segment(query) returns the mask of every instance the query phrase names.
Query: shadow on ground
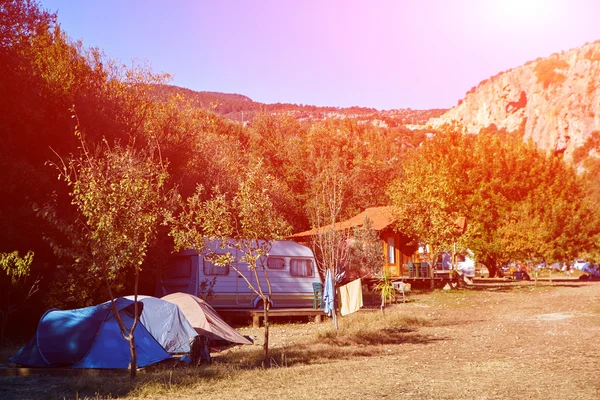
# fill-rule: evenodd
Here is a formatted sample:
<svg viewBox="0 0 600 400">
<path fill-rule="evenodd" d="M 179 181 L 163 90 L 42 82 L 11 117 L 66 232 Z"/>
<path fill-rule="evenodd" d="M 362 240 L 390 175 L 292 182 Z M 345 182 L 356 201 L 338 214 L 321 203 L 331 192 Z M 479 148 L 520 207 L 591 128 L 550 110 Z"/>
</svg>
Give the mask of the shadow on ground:
<svg viewBox="0 0 600 400">
<path fill-rule="evenodd" d="M 370 357 L 388 353 L 389 345 L 401 345 L 405 344 L 418 345 L 425 345 L 435 342 L 447 340 L 447 338 L 421 334 L 417 330 L 408 328 L 387 328 L 377 331 L 368 331 L 342 335 L 325 335 L 316 342 L 309 344 L 297 344 L 270 349 L 270 358 L 277 366 L 292 366 L 300 364 L 315 364 L 328 361 L 349 359 L 355 357 Z M 215 362 L 237 363 L 243 365 L 245 369 L 263 367 L 264 352 L 261 346 L 243 354 L 227 355 L 219 358 Z"/>
</svg>

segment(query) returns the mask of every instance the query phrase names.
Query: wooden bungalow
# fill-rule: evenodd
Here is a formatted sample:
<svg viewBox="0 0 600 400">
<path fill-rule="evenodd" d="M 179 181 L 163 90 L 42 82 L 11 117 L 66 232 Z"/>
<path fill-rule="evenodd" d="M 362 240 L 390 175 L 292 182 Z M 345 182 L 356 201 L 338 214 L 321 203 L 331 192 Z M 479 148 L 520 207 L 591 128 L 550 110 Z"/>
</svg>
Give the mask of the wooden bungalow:
<svg viewBox="0 0 600 400">
<path fill-rule="evenodd" d="M 345 230 L 362 226 L 367 216 L 372 222 L 372 228 L 379 233 L 379 237 L 381 241 L 382 250 L 385 256 L 385 260 L 381 270 L 388 273 L 392 278 L 414 278 L 415 274 L 409 272 L 409 263 L 420 261 L 416 245 L 409 245 L 409 238 L 399 232 L 394 231 L 394 220 L 391 206 L 369 208 L 349 219 L 335 224 L 335 230 Z M 288 238 L 305 243 L 310 241 L 310 239 L 318 234 L 318 229 L 312 229 L 307 231 L 294 234 Z"/>
</svg>

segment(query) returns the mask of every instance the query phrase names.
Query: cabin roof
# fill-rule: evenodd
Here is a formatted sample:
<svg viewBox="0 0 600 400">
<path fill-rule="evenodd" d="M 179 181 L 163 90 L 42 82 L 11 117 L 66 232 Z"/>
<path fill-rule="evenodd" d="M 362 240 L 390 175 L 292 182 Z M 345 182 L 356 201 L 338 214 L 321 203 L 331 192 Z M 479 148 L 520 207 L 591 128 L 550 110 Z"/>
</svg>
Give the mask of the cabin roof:
<svg viewBox="0 0 600 400">
<path fill-rule="evenodd" d="M 366 215 L 372 222 L 372 228 L 377 231 L 380 231 L 386 228 L 395 222 L 395 218 L 393 216 L 393 206 L 383 206 L 381 207 L 374 207 L 365 209 L 364 211 L 349 219 L 335 224 L 334 229 L 337 230 L 344 230 L 362 226 L 364 221 Z M 318 235 L 318 230 L 317 228 L 291 235 L 289 238 L 300 238 Z"/>
</svg>

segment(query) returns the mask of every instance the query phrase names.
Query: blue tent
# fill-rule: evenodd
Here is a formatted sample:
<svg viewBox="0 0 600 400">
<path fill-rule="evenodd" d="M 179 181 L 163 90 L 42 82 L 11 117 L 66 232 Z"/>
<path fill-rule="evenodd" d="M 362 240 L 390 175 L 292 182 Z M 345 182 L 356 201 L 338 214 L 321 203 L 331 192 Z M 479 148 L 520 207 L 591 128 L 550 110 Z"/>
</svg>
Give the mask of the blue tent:
<svg viewBox="0 0 600 400">
<path fill-rule="evenodd" d="M 12 363 L 32 367 L 55 367 L 112 369 L 127 368 L 131 362 L 129 343 L 123 338 L 110 301 L 99 305 L 73 310 L 49 310 L 41 318 L 34 336 L 9 359 Z M 141 323 L 137 323 L 134 333 L 134 341 L 136 346 L 138 367 L 144 367 L 171 357 Z M 114 301 L 120 316 L 127 327 L 133 326 L 134 302 L 124 298 L 119 298 Z M 143 304 L 138 303 L 138 313 L 142 312 Z"/>
<path fill-rule="evenodd" d="M 168 353 L 188 353 L 190 350 L 190 340 L 199 334 L 192 326 L 177 304 L 154 297 L 150 296 L 138 296 L 138 302 L 143 303 L 143 310 L 140 317 L 140 321 L 150 333 Z M 126 299 L 133 300 L 134 296 L 127 296 Z"/>
</svg>

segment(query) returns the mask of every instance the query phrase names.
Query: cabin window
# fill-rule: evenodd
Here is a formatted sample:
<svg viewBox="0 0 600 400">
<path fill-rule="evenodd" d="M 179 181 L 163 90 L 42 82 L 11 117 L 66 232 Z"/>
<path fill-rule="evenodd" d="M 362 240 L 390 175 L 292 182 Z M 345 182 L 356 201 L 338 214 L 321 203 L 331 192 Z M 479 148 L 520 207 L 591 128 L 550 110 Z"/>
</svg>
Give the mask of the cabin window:
<svg viewBox="0 0 600 400">
<path fill-rule="evenodd" d="M 203 270 L 205 275 L 229 275 L 229 266 L 217 266 L 208 260 L 204 259 L 203 266 Z"/>
<path fill-rule="evenodd" d="M 192 266 L 191 263 L 192 261 L 190 257 L 175 257 L 169 261 L 169 264 L 163 274 L 164 279 L 189 278 L 191 277 Z"/>
<path fill-rule="evenodd" d="M 269 257 L 267 261 L 267 265 L 269 269 L 284 269 L 285 267 L 285 260 L 282 258 Z"/>
<path fill-rule="evenodd" d="M 314 270 L 312 260 L 308 259 L 304 259 L 292 258 L 290 262 L 290 273 L 292 276 L 307 277 L 314 277 Z"/>
<path fill-rule="evenodd" d="M 387 263 L 390 264 L 395 264 L 395 242 L 394 237 L 388 237 L 387 242 Z"/>
</svg>

